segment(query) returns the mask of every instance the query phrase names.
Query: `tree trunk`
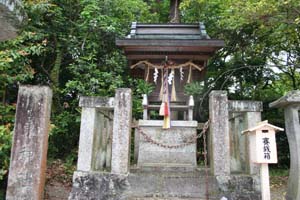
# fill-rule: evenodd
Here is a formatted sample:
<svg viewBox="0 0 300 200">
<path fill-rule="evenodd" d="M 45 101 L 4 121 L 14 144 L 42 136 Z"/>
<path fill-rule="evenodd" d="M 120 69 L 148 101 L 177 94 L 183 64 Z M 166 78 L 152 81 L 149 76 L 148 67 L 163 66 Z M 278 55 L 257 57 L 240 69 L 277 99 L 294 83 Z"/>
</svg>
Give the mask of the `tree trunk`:
<svg viewBox="0 0 300 200">
<path fill-rule="evenodd" d="M 173 23 L 180 23 L 180 18 L 179 9 L 180 1 L 182 0 L 170 0 L 170 22 Z"/>
</svg>

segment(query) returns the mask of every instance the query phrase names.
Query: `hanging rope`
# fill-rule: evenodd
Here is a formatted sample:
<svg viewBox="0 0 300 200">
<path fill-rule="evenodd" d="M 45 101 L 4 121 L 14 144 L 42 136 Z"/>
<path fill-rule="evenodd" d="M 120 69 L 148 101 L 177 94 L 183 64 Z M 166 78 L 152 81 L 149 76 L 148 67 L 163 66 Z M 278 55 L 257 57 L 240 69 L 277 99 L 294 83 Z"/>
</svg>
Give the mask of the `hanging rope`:
<svg viewBox="0 0 300 200">
<path fill-rule="evenodd" d="M 191 61 L 189 61 L 187 62 L 182 64 L 176 65 L 172 65 L 168 66 L 170 70 L 171 69 L 176 69 L 184 67 L 189 67 L 191 66 L 200 71 L 202 71 L 204 68 L 204 66 L 201 66 L 196 64 Z M 141 61 L 140 61 L 135 64 L 131 65 L 130 68 L 130 69 L 134 69 L 136 67 L 140 65 L 145 65 L 149 67 L 151 68 L 149 69 L 155 69 L 155 68 L 159 69 L 163 69 L 164 67 L 164 65 L 156 65 L 149 62 L 145 60 Z"/>
<path fill-rule="evenodd" d="M 177 97 L 175 85 L 175 79 L 173 76 L 172 84 L 171 99 L 171 101 L 177 101 Z M 174 75 L 175 76 L 174 68 L 173 70 L 172 68 Z"/>
<path fill-rule="evenodd" d="M 187 83 L 191 83 L 192 69 L 190 65 L 189 67 L 189 71 Z"/>
<path fill-rule="evenodd" d="M 147 68 L 145 81 L 148 82 L 149 80 L 150 67 L 148 65 Z"/>
<path fill-rule="evenodd" d="M 163 82 L 164 78 L 163 73 L 163 69 L 161 69 L 161 85 L 159 99 L 162 100 L 163 100 Z"/>
</svg>

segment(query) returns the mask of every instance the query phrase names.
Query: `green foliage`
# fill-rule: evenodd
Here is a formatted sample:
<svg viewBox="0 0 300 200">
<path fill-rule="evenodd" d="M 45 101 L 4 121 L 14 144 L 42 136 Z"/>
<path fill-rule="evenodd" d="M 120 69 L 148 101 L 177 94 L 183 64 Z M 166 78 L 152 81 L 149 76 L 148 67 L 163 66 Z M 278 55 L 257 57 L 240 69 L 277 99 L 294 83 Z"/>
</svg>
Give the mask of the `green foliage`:
<svg viewBox="0 0 300 200">
<path fill-rule="evenodd" d="M 113 96 L 116 88 L 126 87 L 127 79 L 127 68 L 126 59 L 115 45 L 115 38 L 125 36 L 132 21 L 141 21 L 145 22 L 158 21 L 158 15 L 150 12 L 150 4 L 140 0 L 102 0 L 98 1 L 90 0 L 61 1 L 53 0 L 37 1 L 33 0 L 24 0 L 24 8 L 28 17 L 27 23 L 20 32 L 16 39 L 0 43 L 0 91 L 3 104 L 15 104 L 18 84 L 35 84 L 50 85 L 54 92 L 51 120 L 52 126 L 49 141 L 49 156 L 55 158 L 65 158 L 72 152 L 76 152 L 78 142 L 80 113 L 78 109 L 78 99 L 79 95 L 106 96 Z M 1 124 L 12 123 L 14 107 L 0 105 L 0 116 Z"/>
<path fill-rule="evenodd" d="M 143 94 L 149 95 L 154 89 L 155 88 L 153 84 L 140 79 L 136 80 L 134 80 L 136 87 L 135 92 L 137 93 L 135 94 L 141 96 Z"/>
<path fill-rule="evenodd" d="M 191 95 L 195 97 L 199 96 L 204 93 L 204 87 L 203 83 L 199 82 L 191 82 L 193 83 L 188 83 L 190 84 L 185 85 L 184 89 L 186 94 L 189 95 Z"/>
<path fill-rule="evenodd" d="M 2 182 L 4 178 L 8 175 L 9 162 L 10 158 L 11 144 L 12 137 L 12 133 L 9 127 L 10 126 L 6 126 L 0 125 L 0 182 Z"/>
<path fill-rule="evenodd" d="M 272 166 L 271 164 L 270 175 L 271 177 L 275 177 L 282 176 L 280 177 L 285 176 L 286 178 L 289 174 L 289 169 L 285 168 L 287 169 L 282 169 L 272 168 Z"/>
<path fill-rule="evenodd" d="M 142 117 L 143 109 L 142 102 L 143 94 L 149 95 L 154 89 L 154 85 L 145 81 L 141 79 L 134 80 L 130 79 L 129 80 L 130 88 L 133 88 L 133 118 L 138 119 L 139 119 Z"/>
<path fill-rule="evenodd" d="M 4 125 L 11 126 L 11 125 L 14 121 L 15 106 L 13 105 L 3 105 L 1 102 L 0 104 L 0 125 Z"/>
<path fill-rule="evenodd" d="M 63 111 L 55 117 L 52 123 L 53 123 L 49 137 L 49 148 L 48 153 L 51 158 L 63 158 L 67 157 L 70 153 L 74 153 L 74 149 L 77 149 L 79 136 L 80 120 L 80 116 L 76 113 L 74 114 L 70 112 L 64 111 Z"/>
</svg>

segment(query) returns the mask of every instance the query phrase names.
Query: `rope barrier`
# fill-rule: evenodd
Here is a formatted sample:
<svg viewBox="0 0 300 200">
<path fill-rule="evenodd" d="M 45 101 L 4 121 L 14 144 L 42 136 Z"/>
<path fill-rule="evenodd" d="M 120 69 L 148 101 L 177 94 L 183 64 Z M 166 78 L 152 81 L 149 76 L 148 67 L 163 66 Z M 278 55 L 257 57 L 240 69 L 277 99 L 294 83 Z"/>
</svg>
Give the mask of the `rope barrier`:
<svg viewBox="0 0 300 200">
<path fill-rule="evenodd" d="M 196 143 L 198 138 L 201 138 L 208 129 L 209 127 L 209 119 L 204 125 L 202 130 L 200 134 L 196 136 L 193 136 L 189 138 L 185 139 L 185 143 L 177 144 L 169 145 L 171 144 L 165 144 L 158 141 L 154 139 L 143 131 L 138 125 L 136 128 L 138 131 L 138 133 L 142 135 L 146 140 L 148 142 L 155 145 L 165 148 L 173 149 L 174 148 L 179 148 L 184 147 L 189 145 L 194 144 Z"/>
</svg>

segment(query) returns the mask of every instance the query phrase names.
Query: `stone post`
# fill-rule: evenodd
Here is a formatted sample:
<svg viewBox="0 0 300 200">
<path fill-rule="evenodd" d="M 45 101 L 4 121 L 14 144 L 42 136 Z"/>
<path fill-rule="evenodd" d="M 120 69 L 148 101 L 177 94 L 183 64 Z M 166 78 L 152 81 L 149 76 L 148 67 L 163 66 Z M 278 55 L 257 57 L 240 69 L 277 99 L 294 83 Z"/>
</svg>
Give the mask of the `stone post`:
<svg viewBox="0 0 300 200">
<path fill-rule="evenodd" d="M 229 127 L 228 110 L 228 106 L 227 91 L 212 91 L 209 96 L 209 114 L 211 122 L 210 125 L 210 165 L 212 172 L 212 174 L 216 176 L 221 175 L 230 175 L 230 160 Z"/>
<path fill-rule="evenodd" d="M 18 96 L 15 124 L 9 173 L 6 200 L 20 200 L 24 199 L 29 200 L 41 200 L 43 197 L 47 156 L 48 140 L 48 135 L 50 123 L 50 119 L 52 96 L 52 92 L 50 88 L 45 86 L 20 86 Z"/>
<path fill-rule="evenodd" d="M 129 172 L 130 158 L 130 142 L 131 132 L 132 110 L 132 94 L 131 89 L 124 88 L 122 89 L 116 89 L 115 100 L 114 116 L 113 125 L 113 129 L 112 152 L 112 167 L 111 172 L 115 174 L 126 174 Z"/>
<path fill-rule="evenodd" d="M 80 134 L 79 143 L 78 157 L 77 168 L 78 171 L 89 171 L 98 170 L 103 168 L 103 161 L 105 160 L 103 150 L 103 140 L 102 142 L 103 136 L 100 134 L 103 133 L 104 127 L 103 114 L 101 114 L 100 110 L 113 110 L 114 98 L 98 97 L 80 97 L 79 107 L 82 107 L 81 122 Z"/>
<path fill-rule="evenodd" d="M 293 200 L 300 199 L 300 127 L 299 120 L 300 98 L 300 91 L 299 90 L 295 91 L 292 91 L 285 96 L 282 97 L 276 101 L 271 103 L 269 107 L 274 107 L 279 108 L 284 107 L 285 124 L 285 128 L 289 144 L 290 154 L 290 167 L 288 185 L 288 189 L 286 197 L 287 200 Z"/>
</svg>

